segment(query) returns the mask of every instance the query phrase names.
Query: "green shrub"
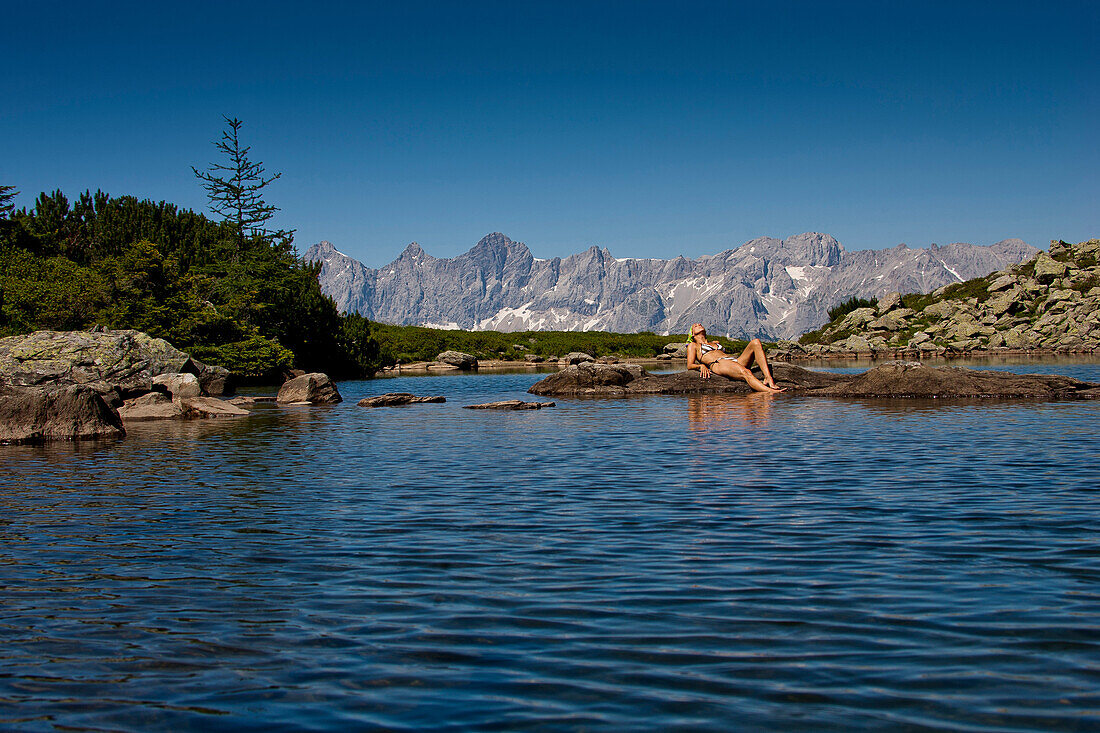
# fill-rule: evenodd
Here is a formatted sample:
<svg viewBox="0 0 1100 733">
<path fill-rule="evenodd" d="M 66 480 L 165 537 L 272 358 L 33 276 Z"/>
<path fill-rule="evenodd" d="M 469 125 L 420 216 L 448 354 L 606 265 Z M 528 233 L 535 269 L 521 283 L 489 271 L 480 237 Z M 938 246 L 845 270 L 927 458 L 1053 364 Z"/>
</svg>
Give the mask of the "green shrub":
<svg viewBox="0 0 1100 733">
<path fill-rule="evenodd" d="M 859 308 L 871 307 L 875 307 L 879 304 L 877 298 L 864 299 L 854 296 L 849 299 L 829 309 L 828 312 L 829 321 L 831 322 L 839 320 L 849 313 Z"/>
</svg>

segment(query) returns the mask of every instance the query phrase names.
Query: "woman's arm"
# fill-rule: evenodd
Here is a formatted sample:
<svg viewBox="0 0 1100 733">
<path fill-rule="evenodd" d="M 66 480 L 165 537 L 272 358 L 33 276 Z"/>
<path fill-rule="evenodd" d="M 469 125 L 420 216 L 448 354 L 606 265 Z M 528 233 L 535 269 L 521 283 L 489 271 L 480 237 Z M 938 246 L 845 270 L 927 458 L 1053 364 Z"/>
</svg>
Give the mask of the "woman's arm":
<svg viewBox="0 0 1100 733">
<path fill-rule="evenodd" d="M 694 342 L 688 345 L 687 354 L 687 370 L 698 369 L 703 378 L 710 378 L 710 369 L 700 361 L 695 360 L 698 349 L 698 345 Z"/>
</svg>

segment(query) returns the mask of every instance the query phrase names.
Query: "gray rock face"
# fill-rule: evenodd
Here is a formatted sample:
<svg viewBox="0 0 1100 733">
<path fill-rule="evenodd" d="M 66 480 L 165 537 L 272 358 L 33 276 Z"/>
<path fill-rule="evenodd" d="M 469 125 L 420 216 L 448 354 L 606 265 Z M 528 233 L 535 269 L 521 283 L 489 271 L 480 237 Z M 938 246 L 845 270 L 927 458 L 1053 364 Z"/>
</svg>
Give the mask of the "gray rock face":
<svg viewBox="0 0 1100 733">
<path fill-rule="evenodd" d="M 188 396 L 172 399 L 162 393 L 152 392 L 127 401 L 119 410 L 119 415 L 125 423 L 148 420 L 179 419 L 200 419 L 249 415 L 248 411 L 230 402 L 211 397 L 197 396 Z"/>
<path fill-rule="evenodd" d="M 582 352 L 570 352 L 561 358 L 559 362 L 571 365 L 587 362 L 595 361 L 595 358 L 589 354 Z"/>
<path fill-rule="evenodd" d="M 309 373 L 294 378 L 284 383 L 278 392 L 276 399 L 278 403 L 336 404 L 342 402 L 342 397 L 338 391 L 334 382 L 326 375 L 322 373 Z"/>
<path fill-rule="evenodd" d="M 0 377 L 8 384 L 27 386 L 50 384 L 88 384 L 97 382 L 118 386 L 122 391 L 147 392 L 152 388 L 153 378 L 161 374 L 184 371 L 190 364 L 189 356 L 171 346 L 168 342 L 134 330 L 84 331 L 65 332 L 43 331 L 0 339 Z"/>
<path fill-rule="evenodd" d="M 69 385 L 58 387 L 0 387 L 0 443 L 28 443 L 122 437 L 125 433 L 122 422 L 117 412 L 104 402 L 100 394 L 90 387 L 82 385 Z"/>
<path fill-rule="evenodd" d="M 340 308 L 388 323 L 503 331 L 554 330 L 685 333 L 692 322 L 704 322 L 713 333 L 736 337 L 792 338 L 827 322 L 827 309 L 852 296 L 881 297 L 891 292 L 927 292 L 944 285 L 983 275 L 1033 256 L 1038 251 L 1019 240 L 1007 240 L 988 247 L 960 244 L 916 250 L 901 244 L 892 249 L 848 252 L 830 235 L 810 232 L 780 240 L 764 236 L 733 249 L 696 259 L 617 259 L 598 246 L 565 258 L 536 260 L 525 245 L 496 232 L 485 237 L 467 253 L 451 259 L 436 259 L 413 243 L 391 264 L 371 270 L 323 241 L 307 250 L 305 259 L 321 263 L 321 290 L 334 298 Z"/>
<path fill-rule="evenodd" d="M 220 395 L 230 391 L 228 370 L 196 361 L 164 340 L 155 338 L 137 330 L 101 330 L 97 331 L 43 331 L 0 339 L 0 382 L 18 386 L 83 384 L 93 385 L 102 395 L 114 388 L 123 393 L 138 394 L 150 391 L 157 376 L 174 373 L 183 373 L 195 375 L 203 394 Z"/>
</svg>

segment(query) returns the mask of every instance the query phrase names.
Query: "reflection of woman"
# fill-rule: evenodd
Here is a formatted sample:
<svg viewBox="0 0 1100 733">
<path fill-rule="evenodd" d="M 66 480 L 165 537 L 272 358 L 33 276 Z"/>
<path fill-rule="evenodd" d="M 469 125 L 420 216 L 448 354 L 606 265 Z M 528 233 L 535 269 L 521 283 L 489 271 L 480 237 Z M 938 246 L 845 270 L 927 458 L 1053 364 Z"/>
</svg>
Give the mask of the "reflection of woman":
<svg viewBox="0 0 1100 733">
<path fill-rule="evenodd" d="M 690 332 L 690 339 L 687 352 L 687 369 L 698 368 L 703 378 L 709 378 L 712 372 L 731 378 L 744 380 L 753 390 L 760 392 L 777 393 L 785 390 L 777 387 L 771 373 L 764 352 L 762 344 L 759 339 L 752 339 L 741 355 L 735 358 L 726 354 L 718 341 L 708 341 L 705 329 L 701 324 L 692 324 Z M 763 381 L 756 378 L 748 367 L 755 360 L 764 375 Z"/>
</svg>

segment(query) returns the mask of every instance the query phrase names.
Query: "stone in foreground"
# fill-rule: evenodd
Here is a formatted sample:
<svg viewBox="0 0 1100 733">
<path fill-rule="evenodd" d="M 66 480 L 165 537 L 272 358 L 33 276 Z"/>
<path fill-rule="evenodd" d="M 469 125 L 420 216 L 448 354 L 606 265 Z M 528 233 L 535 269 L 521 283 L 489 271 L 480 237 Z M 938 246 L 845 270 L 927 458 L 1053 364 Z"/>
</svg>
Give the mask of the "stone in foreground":
<svg viewBox="0 0 1100 733">
<path fill-rule="evenodd" d="M 463 406 L 466 409 L 505 410 L 535 410 L 555 406 L 555 402 L 527 402 L 517 399 Z"/>
<path fill-rule="evenodd" d="M 335 385 L 329 377 L 322 373 L 309 373 L 294 378 L 284 383 L 278 392 L 276 400 L 280 403 L 337 404 L 343 401 Z"/>
<path fill-rule="evenodd" d="M 426 403 L 442 403 L 446 401 L 444 396 L 417 396 L 411 393 L 386 393 L 386 394 L 365 398 L 356 403 L 361 407 L 379 407 Z"/>
<path fill-rule="evenodd" d="M 956 367 L 930 367 L 918 362 L 888 362 L 858 375 L 815 372 L 785 363 L 774 363 L 771 368 L 778 386 L 787 388 L 787 393 L 840 397 L 914 398 L 1021 398 L 1051 400 L 1100 398 L 1100 385 L 1057 375 L 1018 375 L 1006 372 L 972 370 Z M 663 375 L 652 375 L 635 365 L 580 364 L 551 375 L 532 386 L 528 391 L 533 394 L 548 396 L 627 396 L 641 394 L 745 394 L 751 391 L 746 383 L 716 375 L 704 380 L 695 370 Z"/>
<path fill-rule="evenodd" d="M 81 385 L 69 385 L 57 388 L 19 387 L 0 387 L 0 442 L 13 443 L 28 443 L 122 437 L 126 433 L 118 413 L 105 402 L 100 394 L 90 387 Z"/>
</svg>

